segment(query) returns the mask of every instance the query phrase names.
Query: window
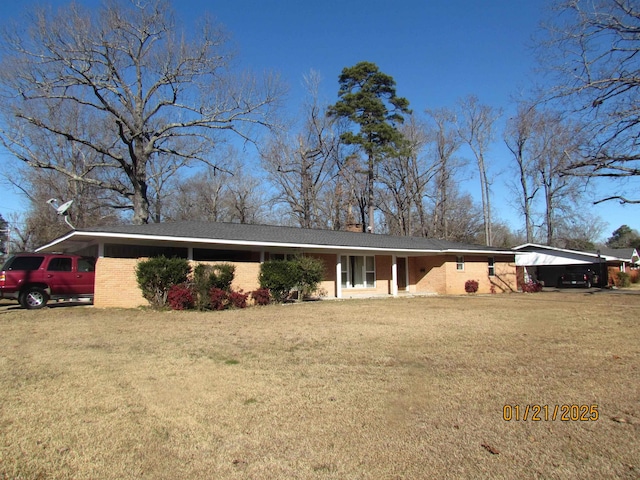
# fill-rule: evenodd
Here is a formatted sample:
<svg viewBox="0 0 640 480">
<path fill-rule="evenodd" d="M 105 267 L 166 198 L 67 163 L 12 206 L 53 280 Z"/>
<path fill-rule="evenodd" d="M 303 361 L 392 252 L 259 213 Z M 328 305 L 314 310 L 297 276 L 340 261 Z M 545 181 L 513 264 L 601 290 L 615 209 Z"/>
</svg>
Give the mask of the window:
<svg viewBox="0 0 640 480">
<path fill-rule="evenodd" d="M 495 258 L 493 257 L 489 257 L 488 260 L 488 274 L 490 277 L 495 276 Z"/>
<path fill-rule="evenodd" d="M 249 251 L 224 250 L 214 249 L 209 249 L 193 248 L 193 261 L 200 261 L 225 262 L 247 262 L 258 261 L 260 254 Z"/>
<path fill-rule="evenodd" d="M 58 257 L 60 258 L 52 258 L 49 263 L 47 271 L 57 271 L 70 272 L 72 269 L 72 258 Z"/>
<path fill-rule="evenodd" d="M 341 283 L 343 288 L 375 288 L 375 256 L 347 256 L 345 255 L 341 257 Z"/>
<path fill-rule="evenodd" d="M 95 270 L 95 258 L 84 257 L 78 260 L 78 271 L 81 272 L 94 272 Z"/>
<path fill-rule="evenodd" d="M 464 257 L 462 256 L 457 256 L 456 259 L 456 270 L 459 271 L 464 271 Z"/>
<path fill-rule="evenodd" d="M 39 269 L 44 259 L 44 256 L 16 256 L 9 260 L 2 270 L 34 271 Z"/>
<path fill-rule="evenodd" d="M 278 253 L 269 253 L 269 260 L 294 260 L 297 256 L 296 254 Z"/>
<path fill-rule="evenodd" d="M 188 249 L 180 247 L 147 246 L 143 245 L 131 245 L 105 244 L 104 251 L 104 256 L 112 258 L 129 258 L 152 257 L 163 255 L 169 258 L 173 257 L 184 258 L 186 259 L 188 255 Z"/>
</svg>

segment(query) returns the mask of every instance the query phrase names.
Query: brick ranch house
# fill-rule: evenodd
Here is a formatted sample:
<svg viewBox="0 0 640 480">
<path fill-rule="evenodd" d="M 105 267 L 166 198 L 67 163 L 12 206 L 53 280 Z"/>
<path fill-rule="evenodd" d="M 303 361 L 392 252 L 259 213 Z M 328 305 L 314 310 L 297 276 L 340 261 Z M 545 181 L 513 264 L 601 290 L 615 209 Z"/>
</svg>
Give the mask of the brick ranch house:
<svg viewBox="0 0 640 480">
<path fill-rule="evenodd" d="M 232 263 L 237 267 L 233 287 L 247 292 L 258 288 L 258 276 L 261 262 L 271 259 L 281 259 L 296 255 L 308 255 L 322 259 L 325 264 L 325 277 L 321 284 L 321 295 L 328 298 L 350 298 L 366 296 L 413 294 L 463 294 L 466 280 L 479 281 L 479 293 L 516 291 L 515 254 L 511 250 L 422 238 L 273 226 L 188 221 L 183 222 L 86 228 L 72 231 L 42 247 L 36 251 L 74 253 L 97 257 L 94 305 L 98 307 L 135 307 L 146 304 L 137 285 L 134 266 L 142 259 L 158 255 L 183 257 L 195 263 Z"/>
</svg>

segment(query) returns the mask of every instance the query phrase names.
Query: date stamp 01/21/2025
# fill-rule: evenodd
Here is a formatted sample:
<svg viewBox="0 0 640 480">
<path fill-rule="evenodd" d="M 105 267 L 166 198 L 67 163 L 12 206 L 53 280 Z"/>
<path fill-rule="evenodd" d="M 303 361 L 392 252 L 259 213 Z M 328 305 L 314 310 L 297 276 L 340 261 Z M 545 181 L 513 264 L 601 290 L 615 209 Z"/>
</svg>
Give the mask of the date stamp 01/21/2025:
<svg viewBox="0 0 640 480">
<path fill-rule="evenodd" d="M 598 404 L 593 404 L 589 405 L 583 404 L 543 405 L 545 404 L 510 405 L 508 404 L 503 406 L 503 421 L 510 421 L 596 421 L 599 419 Z"/>
</svg>

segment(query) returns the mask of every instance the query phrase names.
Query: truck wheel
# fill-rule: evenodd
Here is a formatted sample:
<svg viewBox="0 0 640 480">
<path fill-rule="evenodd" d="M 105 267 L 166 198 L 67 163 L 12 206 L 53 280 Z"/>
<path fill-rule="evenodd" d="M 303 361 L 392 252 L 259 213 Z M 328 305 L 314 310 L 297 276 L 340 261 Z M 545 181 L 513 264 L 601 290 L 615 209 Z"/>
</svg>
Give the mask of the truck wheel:
<svg viewBox="0 0 640 480">
<path fill-rule="evenodd" d="M 38 309 L 43 307 L 48 303 L 49 297 L 45 290 L 38 287 L 28 287 L 20 296 L 20 304 L 26 309 Z"/>
</svg>

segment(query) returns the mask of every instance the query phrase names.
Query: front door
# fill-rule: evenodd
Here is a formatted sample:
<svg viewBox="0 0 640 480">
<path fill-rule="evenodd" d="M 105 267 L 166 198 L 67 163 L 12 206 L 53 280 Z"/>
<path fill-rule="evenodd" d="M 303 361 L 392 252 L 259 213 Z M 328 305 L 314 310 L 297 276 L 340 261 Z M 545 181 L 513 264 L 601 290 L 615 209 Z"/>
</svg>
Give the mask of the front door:
<svg viewBox="0 0 640 480">
<path fill-rule="evenodd" d="M 407 285 L 407 257 L 397 257 L 397 275 L 398 291 L 406 291 Z"/>
</svg>

